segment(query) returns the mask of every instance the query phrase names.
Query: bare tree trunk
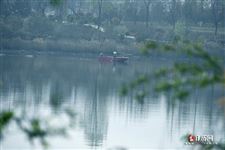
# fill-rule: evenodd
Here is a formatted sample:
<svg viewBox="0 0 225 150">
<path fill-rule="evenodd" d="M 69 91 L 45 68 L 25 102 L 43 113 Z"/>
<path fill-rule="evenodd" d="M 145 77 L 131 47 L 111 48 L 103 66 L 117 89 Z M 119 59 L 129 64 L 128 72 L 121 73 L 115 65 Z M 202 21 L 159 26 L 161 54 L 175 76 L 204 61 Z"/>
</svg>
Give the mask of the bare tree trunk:
<svg viewBox="0 0 225 150">
<path fill-rule="evenodd" d="M 171 11 L 172 15 L 172 22 L 173 30 L 175 30 L 176 20 L 176 0 L 173 0 L 172 3 L 172 11 L 171 9 L 172 13 Z"/>
<path fill-rule="evenodd" d="M 62 19 L 65 20 L 67 19 L 67 12 L 68 4 L 67 6 L 68 2 L 67 0 L 64 0 L 63 7 L 63 9 L 62 16 L 63 14 Z"/>
<path fill-rule="evenodd" d="M 45 10 L 47 3 L 45 1 L 41 2 L 43 1 L 37 3 L 37 5 L 38 9 L 37 7 L 37 11 L 40 11 L 42 16 L 46 15 L 45 14 Z"/>
<path fill-rule="evenodd" d="M 150 26 L 149 25 L 149 6 L 146 6 L 146 27 Z"/>
<path fill-rule="evenodd" d="M 134 9 L 133 12 L 134 10 L 133 16 L 134 14 L 133 18 L 134 16 L 133 21 L 134 25 L 136 25 L 137 21 L 138 5 L 137 1 L 133 1 L 132 4 L 133 2 L 132 7 Z"/>
<path fill-rule="evenodd" d="M 135 10 L 134 23 L 135 26 L 137 23 L 137 10 Z"/>
<path fill-rule="evenodd" d="M 149 11 L 150 8 L 151 0 L 144 0 L 144 3 L 146 7 L 146 27 L 150 26 L 149 25 L 149 17 L 150 11 L 149 13 L 150 9 Z"/>
<path fill-rule="evenodd" d="M 204 16 L 203 18 L 204 10 L 204 0 L 201 0 L 200 4 L 201 16 L 200 17 L 203 24 L 204 21 Z"/>
<path fill-rule="evenodd" d="M 98 0 L 98 30 L 100 28 L 102 20 L 101 15 L 102 17 L 102 6 L 103 0 Z"/>
<path fill-rule="evenodd" d="M 218 0 L 211 0 L 212 13 L 213 15 L 214 21 L 215 31 L 215 35 L 217 35 L 218 27 Z"/>
<path fill-rule="evenodd" d="M 215 21 L 215 35 L 217 35 L 218 29 L 218 21 Z"/>
<path fill-rule="evenodd" d="M 223 1 L 222 6 L 222 18 L 225 18 L 225 1 Z M 225 27 L 225 19 L 223 19 L 222 22 L 222 26 Z"/>
</svg>

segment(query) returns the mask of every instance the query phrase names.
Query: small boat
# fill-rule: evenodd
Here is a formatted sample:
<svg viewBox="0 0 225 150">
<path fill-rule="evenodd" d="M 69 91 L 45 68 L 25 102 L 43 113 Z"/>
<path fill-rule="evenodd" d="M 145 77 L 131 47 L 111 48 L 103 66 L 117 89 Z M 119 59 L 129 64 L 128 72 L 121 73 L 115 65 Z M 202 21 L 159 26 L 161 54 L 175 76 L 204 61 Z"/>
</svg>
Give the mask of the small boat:
<svg viewBox="0 0 225 150">
<path fill-rule="evenodd" d="M 127 63 L 129 58 L 127 57 L 121 56 L 123 57 L 116 57 L 112 60 L 119 63 Z"/>
<path fill-rule="evenodd" d="M 101 55 L 103 56 L 100 55 L 98 58 L 98 60 L 102 63 L 109 63 L 113 62 L 113 56 L 105 56 Z"/>
<path fill-rule="evenodd" d="M 108 56 L 104 55 L 101 53 L 98 58 L 98 60 L 102 63 L 127 63 L 129 59 L 128 57 L 122 56 L 115 56 L 115 54 L 114 52 L 114 56 Z"/>
</svg>

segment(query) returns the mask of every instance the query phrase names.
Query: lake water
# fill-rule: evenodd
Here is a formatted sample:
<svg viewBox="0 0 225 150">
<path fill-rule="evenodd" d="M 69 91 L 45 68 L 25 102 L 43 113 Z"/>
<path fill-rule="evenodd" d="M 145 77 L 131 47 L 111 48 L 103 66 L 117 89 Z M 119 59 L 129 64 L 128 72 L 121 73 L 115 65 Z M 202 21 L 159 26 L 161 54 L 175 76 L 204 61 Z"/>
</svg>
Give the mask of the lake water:
<svg viewBox="0 0 225 150">
<path fill-rule="evenodd" d="M 217 100 L 222 96 L 224 91 L 217 87 L 211 87 L 203 90 L 197 89 L 185 102 L 172 105 L 171 100 L 165 95 L 158 95 L 151 91 L 142 104 L 136 101 L 132 93 L 125 97 L 119 97 L 119 90 L 122 84 L 130 81 L 139 75 L 145 73 L 150 73 L 160 67 L 170 63 L 168 60 L 150 60 L 140 61 L 134 60 L 125 65 L 100 64 L 96 59 L 82 59 L 67 57 L 39 56 L 34 57 L 16 56 L 0 56 L 0 111 L 9 110 L 14 111 L 19 116 L 24 116 L 28 120 L 32 118 L 38 118 L 44 122 L 56 128 L 66 128 L 67 136 L 55 135 L 47 137 L 49 144 L 49 149 L 105 149 L 117 147 L 131 149 L 189 149 L 193 147 L 184 144 L 186 141 L 180 138 L 189 132 L 196 135 L 213 135 L 216 141 L 225 140 L 225 123 L 224 112 L 217 104 Z M 11 150 L 39 149 L 42 147 L 36 139 L 32 145 L 23 132 L 14 124 L 6 129 L 3 140 L 0 141 L 0 150 Z M 75 115 L 68 115 L 67 110 L 74 111 Z"/>
</svg>

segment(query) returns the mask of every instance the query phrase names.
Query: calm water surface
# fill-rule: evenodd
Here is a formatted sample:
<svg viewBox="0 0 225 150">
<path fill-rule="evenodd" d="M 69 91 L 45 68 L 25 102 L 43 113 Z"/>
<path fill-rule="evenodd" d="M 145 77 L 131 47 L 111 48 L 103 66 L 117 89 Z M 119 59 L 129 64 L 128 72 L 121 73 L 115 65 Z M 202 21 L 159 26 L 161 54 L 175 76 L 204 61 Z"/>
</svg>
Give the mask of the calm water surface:
<svg viewBox="0 0 225 150">
<path fill-rule="evenodd" d="M 39 56 L 31 58 L 22 56 L 0 56 L 0 111 L 9 110 L 15 111 L 17 115 L 24 115 L 29 118 L 39 118 L 48 122 L 55 127 L 64 127 L 69 125 L 67 136 L 55 136 L 46 138 L 50 144 L 50 149 L 104 149 L 118 147 L 123 147 L 131 149 L 164 149 L 168 148 L 179 149 L 184 148 L 188 149 L 192 147 L 183 144 L 186 142 L 181 140 L 182 136 L 188 133 L 192 133 L 202 135 L 212 134 L 217 141 L 224 140 L 225 136 L 224 126 L 225 124 L 224 113 L 215 101 L 225 92 L 216 87 L 212 87 L 202 90 L 196 89 L 194 93 L 183 103 L 177 103 L 173 105 L 169 95 L 157 95 L 152 91 L 142 104 L 138 102 L 134 99 L 134 94 L 130 93 L 127 97 L 123 98 L 119 96 L 118 91 L 122 84 L 130 81 L 140 74 L 153 72 L 156 69 L 169 63 L 168 60 L 162 60 L 132 61 L 127 65 L 100 64 L 96 59 L 79 59 L 67 57 L 61 57 Z M 42 148 L 37 140 L 31 145 L 25 135 L 14 125 L 7 130 L 3 140 L 1 142 L 1 150 L 22 149 L 37 149 Z M 65 112 L 68 109 L 76 113 L 72 120 Z M 150 84 L 149 89 L 152 88 Z"/>
</svg>

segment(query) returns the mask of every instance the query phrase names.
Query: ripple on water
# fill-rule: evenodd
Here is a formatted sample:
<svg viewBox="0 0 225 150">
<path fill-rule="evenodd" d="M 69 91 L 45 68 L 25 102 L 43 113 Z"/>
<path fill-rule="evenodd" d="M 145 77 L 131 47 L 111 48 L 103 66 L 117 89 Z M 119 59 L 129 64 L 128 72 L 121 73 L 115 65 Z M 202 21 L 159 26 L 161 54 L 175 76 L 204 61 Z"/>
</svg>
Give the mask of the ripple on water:
<svg viewBox="0 0 225 150">
<path fill-rule="evenodd" d="M 33 58 L 33 55 L 25 55 L 25 57 L 29 58 Z"/>
</svg>

